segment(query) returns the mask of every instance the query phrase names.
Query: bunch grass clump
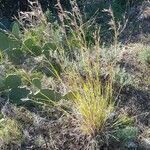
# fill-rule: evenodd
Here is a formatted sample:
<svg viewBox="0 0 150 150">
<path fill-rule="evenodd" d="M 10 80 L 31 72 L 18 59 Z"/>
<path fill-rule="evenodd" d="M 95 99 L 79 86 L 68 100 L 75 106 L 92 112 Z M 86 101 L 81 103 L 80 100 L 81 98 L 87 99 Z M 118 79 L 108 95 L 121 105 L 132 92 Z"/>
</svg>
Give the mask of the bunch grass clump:
<svg viewBox="0 0 150 150">
<path fill-rule="evenodd" d="M 111 77 L 104 83 L 102 82 L 101 77 L 100 49 L 99 28 L 94 32 L 92 33 L 93 41 L 92 45 L 88 43 L 87 38 L 87 31 L 90 26 L 90 22 L 84 22 L 82 16 L 78 7 L 75 1 L 71 1 L 72 12 L 70 13 L 63 10 L 59 1 L 57 6 L 60 10 L 61 14 L 59 14 L 60 19 L 63 29 L 67 46 L 69 50 L 68 52 L 74 55 L 71 60 L 67 60 L 65 54 L 63 60 L 69 61 L 65 67 L 64 72 L 65 76 L 67 76 L 68 81 L 62 81 L 64 85 L 68 86 L 71 91 L 72 96 L 68 98 L 73 101 L 73 105 L 75 116 L 82 132 L 88 135 L 95 135 L 96 133 L 103 132 L 103 130 L 106 126 L 106 123 L 114 109 L 114 103 L 112 93 L 112 84 Z M 58 77 L 61 81 L 61 76 Z M 57 76 L 59 75 L 55 72 Z"/>
<path fill-rule="evenodd" d="M 85 80 L 79 77 L 76 78 L 79 78 L 79 83 L 78 83 L 74 81 L 72 85 L 73 89 L 78 92 L 73 93 L 75 94 L 74 102 L 75 108 L 77 112 L 77 117 L 79 120 L 81 126 L 81 130 L 83 130 L 83 132 L 89 135 L 94 135 L 95 133 L 102 132 L 106 125 L 106 122 L 110 116 L 110 115 L 114 110 L 114 104 L 112 100 L 112 90 L 111 83 L 107 82 L 105 86 L 104 86 L 98 78 L 97 79 L 93 78 L 89 78 Z"/>
<path fill-rule="evenodd" d="M 112 81 L 113 73 L 111 69 L 112 68 L 110 65 L 110 77 L 104 81 L 102 80 L 101 75 L 101 64 L 99 58 L 100 58 L 99 51 L 96 45 L 94 50 L 92 51 L 96 53 L 96 57 L 91 58 L 92 53 L 91 52 L 87 50 L 86 52 L 81 52 L 80 60 L 79 64 L 74 62 L 72 67 L 70 67 L 66 73 L 68 79 L 66 83 L 65 84 L 70 88 L 71 92 L 70 92 L 72 96 L 68 97 L 73 100 L 74 107 L 75 111 L 75 115 L 78 121 L 80 128 L 83 132 L 84 133 L 88 135 L 95 135 L 98 133 L 103 133 L 107 125 L 107 121 L 108 121 L 111 115 L 115 110 L 115 102 L 113 98 L 113 90 Z"/>
</svg>

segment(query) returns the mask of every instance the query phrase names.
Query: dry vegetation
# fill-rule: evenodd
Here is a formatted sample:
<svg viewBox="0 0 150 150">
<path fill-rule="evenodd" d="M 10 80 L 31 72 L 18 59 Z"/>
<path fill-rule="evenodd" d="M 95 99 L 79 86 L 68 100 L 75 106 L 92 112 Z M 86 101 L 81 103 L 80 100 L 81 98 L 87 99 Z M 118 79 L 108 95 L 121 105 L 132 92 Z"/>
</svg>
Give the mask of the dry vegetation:
<svg viewBox="0 0 150 150">
<path fill-rule="evenodd" d="M 117 20 L 111 7 L 102 11 L 108 15 L 108 30 L 112 36 L 105 41 L 103 38 L 103 27 L 96 23 L 95 15 L 86 21 L 84 13 L 80 11 L 76 1 L 70 1 L 71 12 L 66 11 L 58 0 L 56 7 L 58 11 L 58 21 L 48 21 L 53 15 L 49 12 L 44 13 L 40 5 L 37 1 L 30 2 L 30 11 L 26 12 L 20 12 L 18 17 L 14 23 L 11 31 L 5 30 L 0 30 L 0 100 L 1 104 L 0 137 L 0 147 L 5 150 L 9 149 L 18 150 L 32 149 L 47 150 L 90 150 L 119 149 L 123 150 L 134 149 L 150 149 L 150 129 L 149 122 L 150 116 L 149 112 L 150 108 L 150 95 L 149 91 L 150 85 L 150 54 L 149 33 L 143 34 L 144 38 L 137 39 L 137 42 L 132 43 L 128 41 L 122 42 L 125 38 L 124 34 L 129 32 L 130 28 L 130 24 L 127 19 L 120 21 Z M 150 8 L 143 3 L 146 8 L 143 12 L 143 14 L 139 13 L 139 20 L 149 19 L 146 11 Z M 130 38 L 135 35 L 129 36 Z"/>
</svg>

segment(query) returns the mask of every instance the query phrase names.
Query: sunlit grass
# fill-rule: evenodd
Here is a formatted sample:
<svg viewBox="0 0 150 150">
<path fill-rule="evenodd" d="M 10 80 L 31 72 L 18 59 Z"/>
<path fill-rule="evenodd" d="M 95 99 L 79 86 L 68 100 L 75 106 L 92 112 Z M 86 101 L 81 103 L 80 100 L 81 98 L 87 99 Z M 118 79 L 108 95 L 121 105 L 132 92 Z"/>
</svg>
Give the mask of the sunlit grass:
<svg viewBox="0 0 150 150">
<path fill-rule="evenodd" d="M 79 91 L 75 94 L 76 96 L 75 101 L 74 99 L 75 106 L 81 118 L 79 120 L 81 124 L 81 128 L 85 133 L 90 134 L 94 134 L 99 131 L 102 131 L 105 126 L 105 124 L 110 115 L 113 111 L 114 110 L 114 106 L 112 101 L 111 92 L 111 88 L 108 82 L 104 88 L 100 81 L 95 79 L 89 79 L 86 81 L 81 80 L 81 81 L 80 85 L 76 87 L 78 90 Z M 102 92 L 105 88 L 106 91 Z"/>
<path fill-rule="evenodd" d="M 95 60 L 91 65 L 88 59 L 84 59 L 83 64 L 85 70 L 85 77 L 82 76 L 77 67 L 78 66 L 72 68 L 67 74 L 68 78 L 68 80 L 66 84 L 68 84 L 71 90 L 73 97 L 72 99 L 74 104 L 75 110 L 75 114 L 78 121 L 81 129 L 85 134 L 92 135 L 96 134 L 98 132 L 103 132 L 103 130 L 106 126 L 106 123 L 111 114 L 114 110 L 114 102 L 112 94 L 112 82 L 110 77 L 106 82 L 102 82 L 100 75 L 100 66 L 99 62 Z"/>
</svg>

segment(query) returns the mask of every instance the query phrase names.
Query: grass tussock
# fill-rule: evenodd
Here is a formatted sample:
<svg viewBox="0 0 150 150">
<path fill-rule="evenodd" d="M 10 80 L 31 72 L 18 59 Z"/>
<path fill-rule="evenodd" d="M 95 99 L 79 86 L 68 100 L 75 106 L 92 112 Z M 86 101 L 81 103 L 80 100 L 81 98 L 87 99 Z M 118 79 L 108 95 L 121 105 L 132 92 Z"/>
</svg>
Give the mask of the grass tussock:
<svg viewBox="0 0 150 150">
<path fill-rule="evenodd" d="M 106 127 L 106 123 L 109 118 L 111 114 L 115 109 L 113 95 L 113 91 L 111 78 L 105 81 L 107 82 L 103 82 L 100 76 L 100 64 L 95 60 L 96 61 L 91 64 L 88 60 L 90 59 L 85 60 L 85 58 L 83 62 L 84 69 L 82 73 L 80 72 L 78 67 L 77 66 L 71 67 L 68 72 L 66 72 L 68 79 L 66 83 L 65 83 L 69 88 L 71 90 L 70 95 L 72 96 L 68 97 L 73 100 L 75 110 L 74 111 L 75 114 L 78 121 L 80 125 L 81 130 L 86 134 L 90 135 L 94 135 L 99 132 L 103 132 L 104 128 Z"/>
<path fill-rule="evenodd" d="M 77 83 L 73 83 L 72 88 L 78 92 L 75 92 L 75 98 L 74 100 L 77 116 L 78 119 L 81 124 L 81 129 L 87 134 L 93 135 L 98 132 L 102 132 L 106 125 L 106 122 L 110 116 L 114 109 L 114 105 L 112 99 L 112 91 L 110 83 L 108 83 L 104 86 L 98 79 L 86 79 L 86 81 L 85 81 L 82 79 L 80 79 L 80 82 L 78 86 Z"/>
</svg>

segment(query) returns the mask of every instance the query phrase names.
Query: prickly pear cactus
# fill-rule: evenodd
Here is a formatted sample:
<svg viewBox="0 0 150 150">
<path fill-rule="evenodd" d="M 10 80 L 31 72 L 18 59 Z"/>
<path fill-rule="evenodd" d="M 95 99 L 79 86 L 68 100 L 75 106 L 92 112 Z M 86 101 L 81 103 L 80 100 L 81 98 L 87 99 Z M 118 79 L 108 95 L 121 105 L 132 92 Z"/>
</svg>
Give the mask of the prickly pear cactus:
<svg viewBox="0 0 150 150">
<path fill-rule="evenodd" d="M 26 100 L 27 99 L 30 92 L 30 90 L 29 90 L 25 87 L 21 88 L 23 87 L 19 87 L 15 88 L 12 88 L 9 92 L 9 96 L 10 102 L 18 105 L 22 103 L 22 101 Z"/>
<path fill-rule="evenodd" d="M 24 62 L 26 57 L 25 58 L 25 53 L 21 50 L 23 49 L 17 48 L 13 48 L 15 49 L 9 50 L 7 52 L 8 58 L 11 63 L 15 65 L 19 65 L 23 63 Z"/>
<path fill-rule="evenodd" d="M 0 50 L 4 50 L 8 49 L 9 43 L 9 41 L 8 37 L 4 32 L 0 31 Z"/>
<path fill-rule="evenodd" d="M 34 39 L 30 38 L 26 40 L 25 39 L 23 49 L 28 53 L 32 55 L 33 56 L 38 56 L 42 54 L 42 50 L 40 46 L 36 45 L 36 43 Z"/>
<path fill-rule="evenodd" d="M 21 41 L 18 40 L 11 36 L 7 33 L 3 31 L 0 31 L 0 50 L 4 51 L 11 50 L 14 48 L 19 48 L 21 44 Z"/>
<path fill-rule="evenodd" d="M 17 75 L 11 74 L 13 75 L 8 75 L 5 80 L 6 87 L 11 88 L 18 88 L 16 87 L 21 86 L 22 81 L 21 83 L 21 77 Z"/>
<path fill-rule="evenodd" d="M 55 101 L 55 102 L 60 100 L 62 98 L 61 94 L 53 90 L 47 89 L 41 89 L 40 91 L 36 93 L 33 97 L 36 99 L 40 101 L 49 101 L 47 102 Z"/>
<path fill-rule="evenodd" d="M 15 37 L 19 39 L 21 36 L 20 28 L 18 23 L 16 22 L 14 22 L 12 28 L 12 33 Z"/>
<path fill-rule="evenodd" d="M 39 89 L 41 89 L 41 83 L 40 79 L 36 78 L 32 79 L 32 84 Z"/>
<path fill-rule="evenodd" d="M 10 102 L 14 104 L 18 105 L 22 103 L 22 100 L 27 99 L 28 95 L 30 92 L 30 90 L 25 87 L 20 87 L 22 84 L 21 77 L 19 75 L 13 74 L 8 75 L 6 78 L 2 78 L 1 76 L 0 81 L 0 93 L 3 90 L 5 90 L 5 93 L 8 97 Z"/>
<path fill-rule="evenodd" d="M 4 78 L 0 76 L 0 91 L 4 89 L 5 87 L 5 82 Z"/>
</svg>

